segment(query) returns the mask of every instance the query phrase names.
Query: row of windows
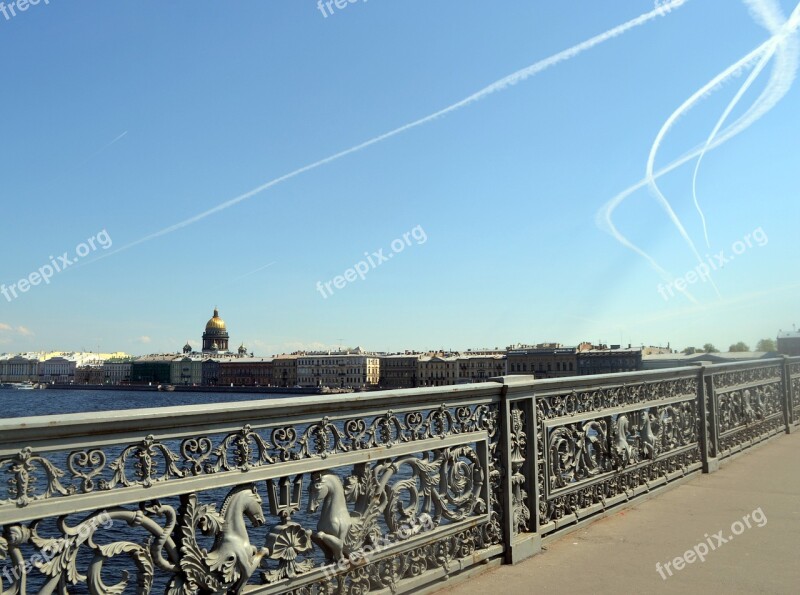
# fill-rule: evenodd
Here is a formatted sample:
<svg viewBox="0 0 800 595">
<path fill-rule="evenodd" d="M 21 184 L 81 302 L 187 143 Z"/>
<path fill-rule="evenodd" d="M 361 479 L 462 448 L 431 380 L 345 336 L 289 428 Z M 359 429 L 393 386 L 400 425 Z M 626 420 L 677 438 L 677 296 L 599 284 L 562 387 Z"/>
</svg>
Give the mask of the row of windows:
<svg viewBox="0 0 800 595">
<path fill-rule="evenodd" d="M 573 362 L 556 362 L 556 371 L 573 371 Z M 528 371 L 528 364 L 524 362 L 522 363 L 511 363 L 511 372 L 523 372 Z M 551 362 L 546 364 L 546 371 L 545 366 L 542 362 L 539 362 L 538 367 L 538 371 L 542 372 L 547 371 L 553 371 Z M 532 362 L 530 365 L 530 371 L 535 373 L 535 366 Z"/>
</svg>

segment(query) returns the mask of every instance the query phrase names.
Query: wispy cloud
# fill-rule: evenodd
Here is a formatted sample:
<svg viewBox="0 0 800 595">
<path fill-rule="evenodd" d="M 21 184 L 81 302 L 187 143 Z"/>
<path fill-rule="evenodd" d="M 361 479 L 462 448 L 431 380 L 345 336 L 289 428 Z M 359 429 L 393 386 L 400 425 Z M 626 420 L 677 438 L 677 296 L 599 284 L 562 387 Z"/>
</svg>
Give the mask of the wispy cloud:
<svg viewBox="0 0 800 595">
<path fill-rule="evenodd" d="M 150 344 L 152 341 L 151 337 L 147 336 L 141 336 L 136 339 L 136 342 L 144 344 Z"/>
<path fill-rule="evenodd" d="M 15 335 L 21 336 L 28 337 L 34 336 L 34 333 L 28 328 L 22 325 L 14 326 L 9 324 L 0 322 L 0 332 Z M 5 342 L 10 342 L 7 337 Z"/>
</svg>

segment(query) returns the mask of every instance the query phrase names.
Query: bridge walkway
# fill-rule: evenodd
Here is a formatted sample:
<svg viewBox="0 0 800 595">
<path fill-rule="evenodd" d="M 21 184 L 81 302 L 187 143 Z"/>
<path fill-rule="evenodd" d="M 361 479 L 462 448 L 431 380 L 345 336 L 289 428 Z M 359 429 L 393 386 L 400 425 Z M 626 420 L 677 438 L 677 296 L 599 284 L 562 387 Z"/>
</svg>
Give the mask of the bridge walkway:
<svg viewBox="0 0 800 595">
<path fill-rule="evenodd" d="M 499 566 L 440 591 L 441 595 L 494 595 L 540 593 L 612 593 L 616 595 L 631 593 L 684 594 L 749 593 L 800 594 L 800 432 L 778 437 L 764 445 L 747 451 L 725 464 L 716 473 L 700 475 L 674 488 L 545 544 L 546 551 L 515 566 Z"/>
</svg>

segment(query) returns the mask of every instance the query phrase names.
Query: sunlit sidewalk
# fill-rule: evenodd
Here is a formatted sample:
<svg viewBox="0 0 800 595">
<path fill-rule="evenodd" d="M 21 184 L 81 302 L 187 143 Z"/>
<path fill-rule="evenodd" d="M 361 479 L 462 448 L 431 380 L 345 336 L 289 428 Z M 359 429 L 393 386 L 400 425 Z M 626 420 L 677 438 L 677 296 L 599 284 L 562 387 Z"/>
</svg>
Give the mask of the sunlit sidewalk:
<svg viewBox="0 0 800 595">
<path fill-rule="evenodd" d="M 713 474 L 700 476 L 667 492 L 581 529 L 547 545 L 547 551 L 515 566 L 501 566 L 445 589 L 441 593 L 488 595 L 504 593 L 737 593 L 800 593 L 800 432 L 781 437 L 738 457 Z"/>
</svg>

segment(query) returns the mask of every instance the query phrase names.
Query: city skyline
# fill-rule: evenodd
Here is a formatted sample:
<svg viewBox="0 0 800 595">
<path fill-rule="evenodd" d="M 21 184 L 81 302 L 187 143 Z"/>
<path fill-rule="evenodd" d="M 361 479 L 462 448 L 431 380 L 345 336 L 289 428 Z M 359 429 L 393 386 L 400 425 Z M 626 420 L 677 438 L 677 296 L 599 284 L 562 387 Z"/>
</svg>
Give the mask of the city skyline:
<svg viewBox="0 0 800 595">
<path fill-rule="evenodd" d="M 453 346 L 421 346 L 416 344 L 404 346 L 398 349 L 388 349 L 372 348 L 360 342 L 347 343 L 340 340 L 335 343 L 320 343 L 307 346 L 300 346 L 292 351 L 278 350 L 257 353 L 245 341 L 229 340 L 229 330 L 226 322 L 222 319 L 219 307 L 215 306 L 211 318 L 196 336 L 187 338 L 183 345 L 128 353 L 133 356 L 189 353 L 194 355 L 201 354 L 208 356 L 222 356 L 246 353 L 258 357 L 265 357 L 297 353 L 318 352 L 341 352 L 362 349 L 367 353 L 411 353 L 415 354 L 434 353 L 465 353 L 485 351 L 504 351 L 524 347 L 543 347 L 547 346 L 570 347 L 584 345 L 615 347 L 669 348 L 677 352 L 689 347 L 700 349 L 700 345 L 711 344 L 725 352 L 724 344 L 709 340 L 693 345 L 677 346 L 668 341 L 649 343 L 621 340 L 617 341 L 601 338 L 596 340 L 586 337 L 576 341 L 542 340 L 519 340 L 492 346 L 487 345 Z M 122 350 L 81 349 L 36 348 L 21 352 L 0 351 L 0 355 L 11 353 L 127 353 Z M 755 345 L 762 339 L 777 339 L 778 332 L 775 337 L 763 336 L 752 341 L 746 339 L 742 340 L 756 352 Z M 224 347 L 211 346 L 215 336 L 222 336 L 225 340 Z M 210 328 L 221 331 L 222 335 L 207 336 Z M 151 337 L 146 337 L 145 346 L 153 343 Z M 264 344 L 256 340 L 255 345 Z"/>
<path fill-rule="evenodd" d="M 15 91 L 14 117 L 5 119 L 5 151 L 0 166 L 6 200 L 0 229 L 6 250 L 0 281 L 0 352 L 92 349 L 136 353 L 173 352 L 189 339 L 199 347 L 196 325 L 216 303 L 231 320 L 231 347 L 266 354 L 361 345 L 380 351 L 429 348 L 458 350 L 544 341 L 686 346 L 754 344 L 793 326 L 800 287 L 790 276 L 797 248 L 793 139 L 800 127 L 795 83 L 798 49 L 794 2 L 769 0 L 656 3 L 647 0 L 622 6 L 589 6 L 580 11 L 547 3 L 509 2 L 488 13 L 481 4 L 363 3 L 322 16 L 315 0 L 287 5 L 227 7 L 210 4 L 187 20 L 184 8 L 158 5 L 158 19 L 139 7 L 47 3 L 0 20 L 0 48 L 30 47 L 23 59 L 6 61 L 6 81 Z M 771 54 L 756 54 L 684 110 L 685 101 L 773 37 L 786 21 L 785 37 Z M 695 156 L 666 174 L 658 173 L 689 153 Z"/>
</svg>

